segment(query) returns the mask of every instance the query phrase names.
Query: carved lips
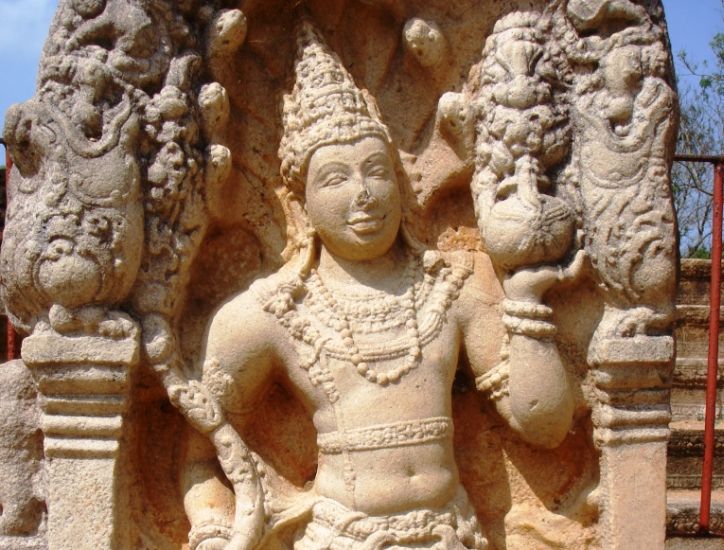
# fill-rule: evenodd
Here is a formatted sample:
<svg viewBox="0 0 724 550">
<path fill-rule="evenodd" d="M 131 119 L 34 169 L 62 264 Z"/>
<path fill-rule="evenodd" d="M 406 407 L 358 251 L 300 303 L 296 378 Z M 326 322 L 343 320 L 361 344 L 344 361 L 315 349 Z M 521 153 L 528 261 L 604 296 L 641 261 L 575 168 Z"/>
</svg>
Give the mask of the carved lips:
<svg viewBox="0 0 724 550">
<path fill-rule="evenodd" d="M 347 223 L 357 235 L 366 235 L 375 233 L 383 228 L 386 216 L 374 216 L 362 213 L 351 216 Z"/>
</svg>

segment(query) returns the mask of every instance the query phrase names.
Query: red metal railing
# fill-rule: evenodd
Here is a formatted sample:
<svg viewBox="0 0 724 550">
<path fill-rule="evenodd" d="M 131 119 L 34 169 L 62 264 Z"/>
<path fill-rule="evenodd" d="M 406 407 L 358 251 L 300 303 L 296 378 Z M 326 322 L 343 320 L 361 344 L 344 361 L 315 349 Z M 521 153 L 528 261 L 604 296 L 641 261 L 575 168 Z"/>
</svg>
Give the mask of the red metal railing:
<svg viewBox="0 0 724 550">
<path fill-rule="evenodd" d="M 704 452 L 701 482 L 699 529 L 701 533 L 710 534 L 711 499 L 715 444 L 715 429 L 719 344 L 721 267 L 722 251 L 722 223 L 724 172 L 724 156 L 676 155 L 675 160 L 685 162 L 703 162 L 712 164 L 714 169 L 711 260 L 710 285 L 710 308 L 708 334 L 709 338 L 708 347 L 707 379 L 705 405 L 704 434 Z"/>
</svg>

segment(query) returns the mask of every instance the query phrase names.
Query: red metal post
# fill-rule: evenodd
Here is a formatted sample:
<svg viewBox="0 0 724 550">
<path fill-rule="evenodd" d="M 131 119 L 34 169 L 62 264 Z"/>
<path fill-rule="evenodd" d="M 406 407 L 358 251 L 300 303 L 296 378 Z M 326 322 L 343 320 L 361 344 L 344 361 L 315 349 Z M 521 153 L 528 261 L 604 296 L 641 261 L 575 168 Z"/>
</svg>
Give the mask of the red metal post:
<svg viewBox="0 0 724 550">
<path fill-rule="evenodd" d="M 715 439 L 716 396 L 717 390 L 719 323 L 720 319 L 720 284 L 722 249 L 722 218 L 724 174 L 724 163 L 718 161 L 714 166 L 714 177 L 712 231 L 710 296 L 708 364 L 705 413 L 704 450 L 704 456 L 702 473 L 699 528 L 704 532 L 709 532 Z"/>
<path fill-rule="evenodd" d="M 8 361 L 17 358 L 17 335 L 9 319 L 6 318 L 6 355 Z M 13 165 L 11 157 L 7 148 L 6 147 L 5 152 L 6 165 L 5 176 L 6 204 L 7 209 L 7 192 L 9 184 L 10 172 Z"/>
</svg>

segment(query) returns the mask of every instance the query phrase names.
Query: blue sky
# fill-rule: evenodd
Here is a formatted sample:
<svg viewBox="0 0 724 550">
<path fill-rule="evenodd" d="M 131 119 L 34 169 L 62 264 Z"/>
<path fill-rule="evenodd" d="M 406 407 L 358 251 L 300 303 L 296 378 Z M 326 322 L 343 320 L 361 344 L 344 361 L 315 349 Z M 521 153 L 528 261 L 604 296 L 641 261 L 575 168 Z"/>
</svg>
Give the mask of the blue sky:
<svg viewBox="0 0 724 550">
<path fill-rule="evenodd" d="M 40 52 L 58 0 L 0 0 L 0 71 L 2 75 L 0 89 L 0 115 L 12 104 L 29 98 L 33 95 L 35 78 Z M 683 49 L 688 51 L 692 60 L 701 64 L 705 60 L 714 63 L 708 44 L 716 32 L 723 31 L 721 0 L 664 0 L 672 43 L 672 47 L 675 53 Z M 687 71 L 677 65 L 677 72 L 684 83 L 696 83 L 696 77 L 686 76 Z"/>
</svg>

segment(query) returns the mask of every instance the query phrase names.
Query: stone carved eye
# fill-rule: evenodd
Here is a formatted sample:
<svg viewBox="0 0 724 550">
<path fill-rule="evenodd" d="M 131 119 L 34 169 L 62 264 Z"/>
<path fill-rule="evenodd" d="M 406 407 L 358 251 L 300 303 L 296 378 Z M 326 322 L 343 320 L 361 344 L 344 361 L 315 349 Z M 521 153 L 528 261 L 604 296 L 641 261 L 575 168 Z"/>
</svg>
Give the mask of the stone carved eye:
<svg viewBox="0 0 724 550">
<path fill-rule="evenodd" d="M 334 187 L 342 184 L 348 180 L 347 175 L 340 172 L 336 172 L 325 176 L 322 181 L 322 187 Z"/>
<path fill-rule="evenodd" d="M 368 177 L 379 178 L 385 178 L 389 176 L 389 172 L 385 166 L 381 165 L 373 165 L 367 173 Z"/>
</svg>

